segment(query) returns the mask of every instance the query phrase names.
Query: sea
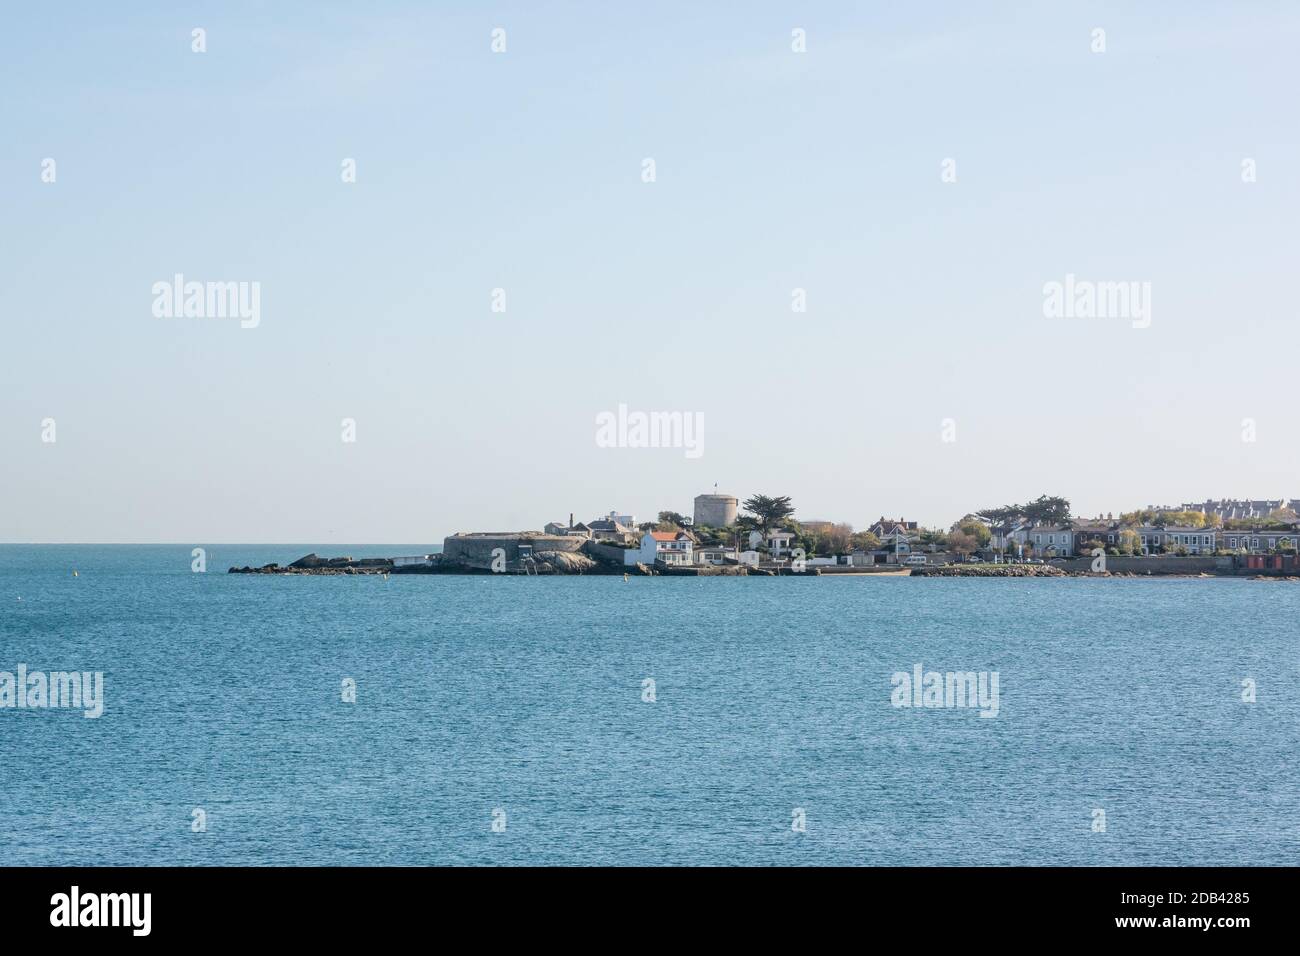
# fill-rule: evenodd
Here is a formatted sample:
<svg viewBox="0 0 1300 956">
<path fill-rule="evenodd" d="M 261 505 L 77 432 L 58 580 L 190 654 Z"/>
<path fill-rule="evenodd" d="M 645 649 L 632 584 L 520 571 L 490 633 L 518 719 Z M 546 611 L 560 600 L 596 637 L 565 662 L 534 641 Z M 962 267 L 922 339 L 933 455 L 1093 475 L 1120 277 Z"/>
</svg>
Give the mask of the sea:
<svg viewBox="0 0 1300 956">
<path fill-rule="evenodd" d="M 771 578 L 229 575 L 227 567 L 289 562 L 304 554 L 385 556 L 430 552 L 425 545 L 207 545 L 201 568 L 192 546 L 0 545 L 0 865 L 1172 865 L 1295 864 L 1300 858 L 1300 583 L 1238 579 L 960 579 L 869 576 Z M 102 714 L 71 707 L 5 706 L 3 675 L 22 667 L 28 672 L 102 673 Z M 997 706 L 962 705 L 962 674 L 981 674 Z M 901 680 L 933 671 L 944 690 L 923 698 Z"/>
</svg>

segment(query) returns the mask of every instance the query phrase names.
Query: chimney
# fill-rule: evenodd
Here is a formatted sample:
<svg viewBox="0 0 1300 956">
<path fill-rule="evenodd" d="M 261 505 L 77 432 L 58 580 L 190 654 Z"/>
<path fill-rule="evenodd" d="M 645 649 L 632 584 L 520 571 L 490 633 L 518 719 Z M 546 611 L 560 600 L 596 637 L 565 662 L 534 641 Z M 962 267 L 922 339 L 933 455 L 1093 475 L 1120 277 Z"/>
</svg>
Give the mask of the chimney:
<svg viewBox="0 0 1300 956">
<path fill-rule="evenodd" d="M 574 516 L 572 512 L 570 514 L 569 528 L 572 529 L 574 525 Z"/>
</svg>

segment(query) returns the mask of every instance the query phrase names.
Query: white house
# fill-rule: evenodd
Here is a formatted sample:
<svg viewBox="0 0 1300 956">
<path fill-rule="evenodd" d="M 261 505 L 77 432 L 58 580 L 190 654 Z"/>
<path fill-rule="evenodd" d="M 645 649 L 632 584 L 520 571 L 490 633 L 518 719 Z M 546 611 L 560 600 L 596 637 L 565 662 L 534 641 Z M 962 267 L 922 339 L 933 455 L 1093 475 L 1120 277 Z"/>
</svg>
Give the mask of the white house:
<svg viewBox="0 0 1300 956">
<path fill-rule="evenodd" d="M 413 566 L 428 566 L 432 564 L 432 555 L 425 555 L 405 556 L 395 557 L 392 559 L 394 567 Z"/>
<path fill-rule="evenodd" d="M 767 533 L 766 543 L 770 553 L 774 558 L 780 556 L 790 550 L 793 534 L 787 530 L 779 529 Z"/>
<path fill-rule="evenodd" d="M 693 540 L 684 532 L 669 532 L 649 531 L 642 535 L 640 549 L 629 549 L 624 552 L 625 566 L 640 563 L 652 565 L 657 561 L 665 564 L 688 565 L 693 562 Z"/>
<path fill-rule="evenodd" d="M 694 548 L 694 560 L 696 564 L 723 565 L 729 559 L 733 561 L 739 561 L 738 553 L 734 547 L 724 546 L 702 546 Z"/>
<path fill-rule="evenodd" d="M 911 540 L 903 528 L 898 528 L 892 535 L 892 540 L 884 546 L 886 550 L 886 563 L 904 563 L 911 553 Z"/>
<path fill-rule="evenodd" d="M 995 525 L 990 529 L 991 533 L 990 546 L 995 551 L 1018 553 L 1023 547 L 1030 532 L 1029 528 L 1018 522 Z"/>
</svg>

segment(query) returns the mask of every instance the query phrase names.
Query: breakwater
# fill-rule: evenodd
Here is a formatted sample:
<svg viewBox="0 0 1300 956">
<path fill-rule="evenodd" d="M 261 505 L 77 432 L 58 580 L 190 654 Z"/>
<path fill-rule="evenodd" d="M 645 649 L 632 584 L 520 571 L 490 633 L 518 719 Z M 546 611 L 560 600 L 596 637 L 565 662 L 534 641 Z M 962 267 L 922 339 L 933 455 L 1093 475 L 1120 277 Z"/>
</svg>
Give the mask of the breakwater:
<svg viewBox="0 0 1300 956">
<path fill-rule="evenodd" d="M 951 565 L 920 566 L 912 569 L 911 577 L 1019 577 L 1064 577 L 1071 576 L 1065 571 L 1052 565 L 1006 564 L 959 564 Z"/>
</svg>

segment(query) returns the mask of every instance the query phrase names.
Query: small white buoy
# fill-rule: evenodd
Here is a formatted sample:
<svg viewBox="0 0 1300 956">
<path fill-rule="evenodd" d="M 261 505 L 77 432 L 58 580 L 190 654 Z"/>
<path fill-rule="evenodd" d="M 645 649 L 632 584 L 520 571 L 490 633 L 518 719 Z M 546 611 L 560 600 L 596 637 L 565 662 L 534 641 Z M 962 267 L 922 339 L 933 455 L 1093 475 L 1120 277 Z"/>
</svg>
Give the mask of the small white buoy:
<svg viewBox="0 0 1300 956">
<path fill-rule="evenodd" d="M 628 583 L 629 579 L 629 575 L 625 572 L 623 576 L 624 583 Z"/>
<path fill-rule="evenodd" d="M 73 577 L 77 577 L 79 576 L 78 571 L 74 569 L 72 573 Z"/>
</svg>

